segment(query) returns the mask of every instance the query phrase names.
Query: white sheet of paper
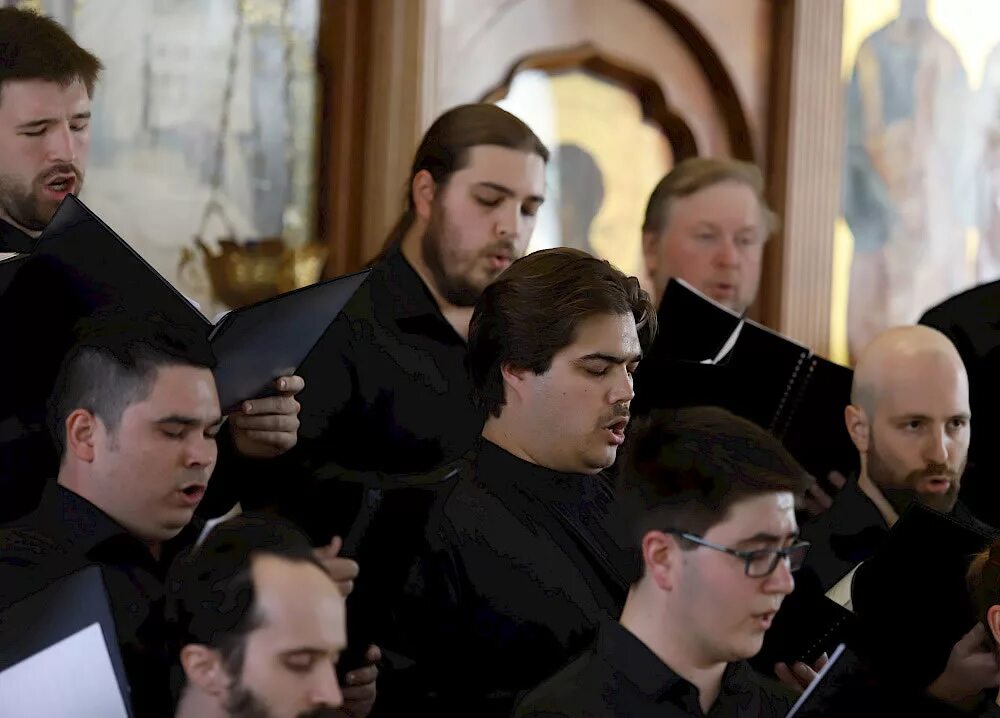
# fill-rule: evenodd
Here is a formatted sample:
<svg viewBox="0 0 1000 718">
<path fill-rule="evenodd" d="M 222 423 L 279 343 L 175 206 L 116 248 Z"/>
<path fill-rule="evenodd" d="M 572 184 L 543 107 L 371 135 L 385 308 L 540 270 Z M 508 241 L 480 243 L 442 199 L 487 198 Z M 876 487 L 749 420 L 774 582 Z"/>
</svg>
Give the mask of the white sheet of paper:
<svg viewBox="0 0 1000 718">
<path fill-rule="evenodd" d="M 100 716 L 104 718 L 127 718 L 127 713 L 112 666 L 110 656 L 99 624 L 95 623 L 0 673 L 0 711 L 4 718 L 64 718 L 68 716 Z"/>
</svg>

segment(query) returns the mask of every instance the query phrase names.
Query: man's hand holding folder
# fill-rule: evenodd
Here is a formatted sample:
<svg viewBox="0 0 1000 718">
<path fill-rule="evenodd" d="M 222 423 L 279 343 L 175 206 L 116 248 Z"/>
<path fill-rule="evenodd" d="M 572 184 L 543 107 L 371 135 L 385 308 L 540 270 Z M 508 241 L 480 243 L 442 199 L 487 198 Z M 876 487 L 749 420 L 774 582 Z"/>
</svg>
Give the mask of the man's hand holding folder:
<svg viewBox="0 0 1000 718">
<path fill-rule="evenodd" d="M 300 406 L 294 397 L 304 389 L 305 384 L 303 378 L 293 375 L 278 378 L 275 383 L 278 392 L 277 396 L 259 398 L 243 402 L 239 411 L 229 415 L 233 443 L 241 455 L 252 458 L 274 458 L 293 448 L 297 442 L 299 423 L 298 415 Z"/>
</svg>

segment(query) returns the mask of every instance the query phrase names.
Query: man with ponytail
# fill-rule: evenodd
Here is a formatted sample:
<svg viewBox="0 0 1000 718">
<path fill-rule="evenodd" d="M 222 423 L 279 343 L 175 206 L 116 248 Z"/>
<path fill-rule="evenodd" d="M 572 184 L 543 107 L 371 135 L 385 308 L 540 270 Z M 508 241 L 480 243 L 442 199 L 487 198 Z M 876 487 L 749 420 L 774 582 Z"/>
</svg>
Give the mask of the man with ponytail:
<svg viewBox="0 0 1000 718">
<path fill-rule="evenodd" d="M 465 366 L 468 329 L 474 305 L 482 292 L 511 263 L 525 253 L 545 191 L 546 147 L 525 123 L 493 104 L 470 104 L 448 110 L 431 125 L 416 152 L 406 187 L 405 208 L 374 263 L 370 276 L 298 371 L 308 387 L 297 397 L 302 406 L 298 447 L 279 459 L 260 463 L 247 473 L 260 479 L 240 482 L 243 505 L 269 504 L 298 521 L 315 538 L 327 542 L 332 532 L 344 532 L 359 511 L 360 493 L 344 490 L 344 472 L 382 472 L 391 474 L 426 472 L 465 453 L 482 429 L 483 419 L 472 403 L 472 386 Z M 290 483 L 275 486 L 276 474 Z"/>
</svg>

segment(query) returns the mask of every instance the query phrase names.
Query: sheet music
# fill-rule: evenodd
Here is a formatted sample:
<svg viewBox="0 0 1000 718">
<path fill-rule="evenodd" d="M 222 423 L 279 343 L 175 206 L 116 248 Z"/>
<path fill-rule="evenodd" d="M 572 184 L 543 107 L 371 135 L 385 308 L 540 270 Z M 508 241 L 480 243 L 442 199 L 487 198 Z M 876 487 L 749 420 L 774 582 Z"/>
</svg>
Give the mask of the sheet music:
<svg viewBox="0 0 1000 718">
<path fill-rule="evenodd" d="M 96 622 L 0 673 L 0 704 L 3 718 L 64 718 L 68 716 L 99 716 L 103 718 L 129 718 L 99 623 Z"/>
</svg>

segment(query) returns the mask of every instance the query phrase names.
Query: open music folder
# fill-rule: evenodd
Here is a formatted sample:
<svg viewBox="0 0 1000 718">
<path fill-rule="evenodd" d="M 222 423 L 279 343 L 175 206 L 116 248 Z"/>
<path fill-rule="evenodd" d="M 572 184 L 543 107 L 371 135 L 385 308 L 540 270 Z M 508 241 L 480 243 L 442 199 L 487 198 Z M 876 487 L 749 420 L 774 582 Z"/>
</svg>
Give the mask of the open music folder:
<svg viewBox="0 0 1000 718">
<path fill-rule="evenodd" d="M 44 589 L 0 612 L 0 714 L 6 718 L 62 718 L 70 715 L 109 718 L 131 718 L 130 691 L 118 645 L 112 611 L 99 566 L 91 566 L 54 582 Z"/>
<path fill-rule="evenodd" d="M 655 409 L 703 405 L 720 406 L 754 422 L 773 433 L 811 474 L 822 482 L 832 469 L 845 473 L 856 469 L 858 455 L 844 427 L 843 412 L 849 403 L 853 371 L 814 354 L 808 347 L 733 312 L 678 280 L 669 281 L 657 314 L 659 329 L 654 345 L 643 359 L 636 374 L 633 413 L 639 416 Z"/>
<path fill-rule="evenodd" d="M 73 343 L 73 327 L 80 319 L 115 307 L 140 317 L 156 312 L 173 323 L 195 329 L 209 337 L 218 362 L 215 374 L 223 411 L 233 410 L 244 400 L 276 393 L 272 383 L 279 376 L 294 372 L 368 275 L 368 270 L 328 280 L 232 311 L 216 326 L 120 237 L 73 195 L 68 195 L 26 259 L 20 262 L 0 299 L 0 313 L 6 334 L 19 349 L 0 358 L 5 377 L 17 377 L 17 390 L 0 404 L 0 418 L 14 412 L 39 418 L 63 357 Z"/>
</svg>

